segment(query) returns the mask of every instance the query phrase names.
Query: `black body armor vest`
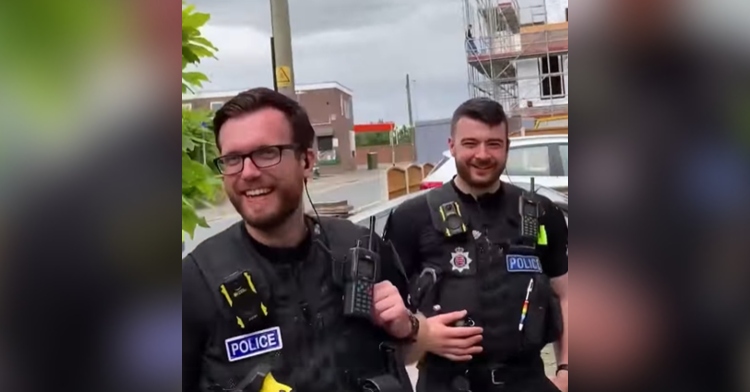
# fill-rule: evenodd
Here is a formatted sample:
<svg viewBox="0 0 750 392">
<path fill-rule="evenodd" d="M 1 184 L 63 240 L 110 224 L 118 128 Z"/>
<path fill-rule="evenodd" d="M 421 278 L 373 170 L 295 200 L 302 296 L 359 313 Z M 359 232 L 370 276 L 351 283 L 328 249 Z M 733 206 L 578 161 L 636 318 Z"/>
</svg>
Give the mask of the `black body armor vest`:
<svg viewBox="0 0 750 392">
<path fill-rule="evenodd" d="M 518 198 L 523 194 L 520 188 L 503 183 L 505 220 L 489 225 L 480 224 L 480 210 L 468 208 L 461 200 L 450 182 L 426 194 L 433 225 L 421 233 L 419 245 L 423 271 L 435 272 L 437 283 L 418 305 L 419 310 L 429 316 L 467 309 L 468 314 L 464 324 L 481 326 L 483 330 L 483 353 L 475 360 L 492 363 L 506 363 L 524 360 L 540 353 L 545 345 L 558 339 L 562 330 L 562 317 L 559 302 L 551 287 L 549 278 L 542 271 L 538 247 L 518 247 L 521 217 L 518 208 Z M 429 354 L 428 359 L 450 367 L 451 361 Z M 446 211 L 454 209 L 457 213 L 452 217 L 446 216 Z M 527 312 L 522 311 L 529 291 Z"/>
<path fill-rule="evenodd" d="M 360 391 L 356 386 L 362 379 L 387 373 L 386 357 L 379 357 L 383 342 L 391 338 L 366 320 L 343 318 L 343 290 L 333 282 L 333 268 L 362 237 L 368 234 L 367 230 L 343 219 L 321 218 L 319 224 L 323 226 L 324 237 L 320 235 L 320 227 L 315 223 L 310 255 L 304 263 L 318 263 L 328 276 L 320 289 L 320 298 L 307 302 L 300 289 L 280 280 L 269 266 L 273 261 L 263 260 L 247 239 L 242 221 L 199 245 L 192 254 L 208 285 L 213 292 L 223 317 L 216 317 L 204 354 L 201 378 L 201 391 L 233 391 L 242 386 L 248 376 L 263 368 L 282 384 L 290 386 L 294 392 Z M 238 272 L 248 274 L 264 309 L 252 321 L 238 322 L 238 318 L 227 305 L 220 288 L 227 277 Z M 233 361 L 230 352 L 240 346 L 233 346 L 226 340 L 276 327 L 280 330 L 281 349 Z M 256 339 L 245 343 L 244 349 L 259 343 Z M 246 387 L 245 391 L 258 392 L 257 387 Z M 330 249 L 325 245 L 325 237 L 331 240 Z M 271 338 L 276 344 L 274 335 L 264 341 L 267 345 Z"/>
</svg>

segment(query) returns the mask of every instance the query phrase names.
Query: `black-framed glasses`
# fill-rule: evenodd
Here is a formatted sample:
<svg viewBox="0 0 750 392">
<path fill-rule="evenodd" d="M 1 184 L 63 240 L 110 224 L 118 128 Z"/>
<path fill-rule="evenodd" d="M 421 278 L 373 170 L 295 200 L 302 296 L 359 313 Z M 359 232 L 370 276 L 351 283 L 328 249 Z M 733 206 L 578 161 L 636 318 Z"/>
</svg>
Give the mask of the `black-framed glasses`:
<svg viewBox="0 0 750 392">
<path fill-rule="evenodd" d="M 231 175 L 239 173 L 244 169 L 244 162 L 248 157 L 256 167 L 260 169 L 272 167 L 280 163 L 283 155 L 283 150 L 298 150 L 297 144 L 289 144 L 287 145 L 276 145 L 263 147 L 245 154 L 231 154 L 214 159 L 214 164 L 222 175 Z"/>
</svg>

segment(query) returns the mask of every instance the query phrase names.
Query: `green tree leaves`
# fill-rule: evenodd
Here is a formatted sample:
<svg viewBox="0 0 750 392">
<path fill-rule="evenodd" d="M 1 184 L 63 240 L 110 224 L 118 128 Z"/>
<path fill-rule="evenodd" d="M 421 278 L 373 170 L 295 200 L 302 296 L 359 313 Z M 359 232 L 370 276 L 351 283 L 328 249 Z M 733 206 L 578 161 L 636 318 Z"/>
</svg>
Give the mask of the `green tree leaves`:
<svg viewBox="0 0 750 392">
<path fill-rule="evenodd" d="M 218 49 L 209 41 L 201 35 L 200 28 L 204 26 L 210 19 L 210 15 L 205 13 L 200 13 L 195 10 L 195 6 L 187 4 L 183 1 L 182 20 L 182 55 L 183 59 L 182 64 L 183 74 L 182 93 L 193 92 L 193 87 L 202 87 L 202 83 L 209 80 L 204 74 L 197 72 L 186 72 L 185 69 L 190 65 L 196 65 L 200 63 L 202 58 L 215 58 L 215 54 Z"/>
<path fill-rule="evenodd" d="M 182 109 L 182 229 L 192 237 L 197 226 L 208 227 L 207 221 L 198 214 L 198 208 L 216 201 L 219 194 L 221 181 L 209 165 L 218 152 L 213 139 L 213 133 L 209 127 L 210 113 L 206 111 L 191 111 Z M 216 48 L 201 34 L 200 29 L 211 19 L 209 14 L 196 12 L 195 7 L 183 2 L 182 19 L 182 90 L 183 94 L 196 88 L 200 88 L 204 82 L 210 81 L 203 73 L 186 70 L 191 66 L 196 66 L 205 58 L 215 58 Z"/>
</svg>

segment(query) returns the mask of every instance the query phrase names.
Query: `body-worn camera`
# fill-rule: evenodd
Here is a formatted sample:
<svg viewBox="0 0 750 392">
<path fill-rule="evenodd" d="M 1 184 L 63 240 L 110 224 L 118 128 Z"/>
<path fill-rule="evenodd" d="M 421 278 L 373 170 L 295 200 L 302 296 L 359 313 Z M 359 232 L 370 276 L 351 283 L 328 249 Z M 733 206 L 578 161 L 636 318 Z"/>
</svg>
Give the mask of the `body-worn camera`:
<svg viewBox="0 0 750 392">
<path fill-rule="evenodd" d="M 264 317 L 268 315 L 268 309 L 263 303 L 259 294 L 248 271 L 237 271 L 225 278 L 219 289 L 227 305 L 235 316 L 238 324 L 242 329 L 246 329 L 251 325 L 259 323 Z"/>
</svg>

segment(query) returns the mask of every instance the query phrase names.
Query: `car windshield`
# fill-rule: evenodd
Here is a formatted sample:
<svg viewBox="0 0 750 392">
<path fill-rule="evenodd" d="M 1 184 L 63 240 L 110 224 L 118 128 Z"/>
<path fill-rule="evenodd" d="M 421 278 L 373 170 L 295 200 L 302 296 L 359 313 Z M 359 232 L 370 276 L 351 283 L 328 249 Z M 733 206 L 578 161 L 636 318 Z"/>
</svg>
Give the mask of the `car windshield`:
<svg viewBox="0 0 750 392">
<path fill-rule="evenodd" d="M 450 158 L 444 155 L 443 155 L 441 160 L 435 166 L 430 172 L 431 173 L 435 172 L 442 166 L 447 162 L 448 162 Z"/>
</svg>

